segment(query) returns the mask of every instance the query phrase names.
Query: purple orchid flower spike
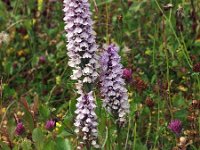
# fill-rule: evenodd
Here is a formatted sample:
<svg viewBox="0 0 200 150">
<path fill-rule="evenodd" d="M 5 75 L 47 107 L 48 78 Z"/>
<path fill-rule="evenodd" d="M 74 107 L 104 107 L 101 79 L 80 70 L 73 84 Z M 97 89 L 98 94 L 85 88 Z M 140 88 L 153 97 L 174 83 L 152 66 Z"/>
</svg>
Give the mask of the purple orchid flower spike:
<svg viewBox="0 0 200 150">
<path fill-rule="evenodd" d="M 77 109 L 75 112 L 77 115 L 75 122 L 76 130 L 75 130 L 78 136 L 78 139 L 81 141 L 78 149 L 82 148 L 85 144 L 87 147 L 91 145 L 98 148 L 97 139 L 97 117 L 95 113 L 95 107 L 96 109 L 95 100 L 93 97 L 93 85 L 98 76 L 97 70 L 99 66 L 98 65 L 98 56 L 96 53 L 98 48 L 95 41 L 95 33 L 92 27 L 93 23 L 91 18 L 90 5 L 88 0 L 64 0 L 63 2 L 64 6 L 63 10 L 65 14 L 64 21 L 66 25 L 65 26 L 66 35 L 68 44 L 67 45 L 69 60 L 68 65 L 73 68 L 73 73 L 70 79 L 78 81 L 74 84 L 76 85 L 77 93 L 81 95 L 77 100 L 77 106 L 76 104 Z"/>
<path fill-rule="evenodd" d="M 100 60 L 101 68 L 101 74 L 100 78 L 101 86 L 101 92 L 103 99 L 103 105 L 107 110 L 109 112 L 114 115 L 117 119 L 118 123 L 122 125 L 126 122 L 126 116 L 129 112 L 129 107 L 127 90 L 125 87 L 125 82 L 123 78 L 123 72 L 122 65 L 120 62 L 121 58 L 118 54 L 119 48 L 113 44 L 110 44 L 106 49 L 101 56 Z"/>
</svg>

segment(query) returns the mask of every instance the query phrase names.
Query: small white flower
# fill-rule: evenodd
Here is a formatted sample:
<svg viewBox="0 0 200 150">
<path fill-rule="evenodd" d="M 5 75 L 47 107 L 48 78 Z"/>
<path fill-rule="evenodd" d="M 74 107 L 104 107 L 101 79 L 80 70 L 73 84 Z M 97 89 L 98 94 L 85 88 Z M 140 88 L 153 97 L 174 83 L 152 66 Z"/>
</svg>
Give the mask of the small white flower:
<svg viewBox="0 0 200 150">
<path fill-rule="evenodd" d="M 87 132 L 89 132 L 89 128 L 87 127 L 83 127 L 82 131 Z"/>
<path fill-rule="evenodd" d="M 83 31 L 80 27 L 76 27 L 74 31 L 74 33 L 81 33 Z"/>
<path fill-rule="evenodd" d="M 92 81 L 90 77 L 86 76 L 85 78 L 84 76 L 83 83 L 91 83 Z"/>
<path fill-rule="evenodd" d="M 89 67 L 85 67 L 83 70 L 83 73 L 87 74 L 91 74 L 93 71 L 94 70 Z"/>
<path fill-rule="evenodd" d="M 10 39 L 8 34 L 6 32 L 2 31 L 1 33 L 0 31 L 0 45 L 3 43 L 8 44 Z"/>
</svg>

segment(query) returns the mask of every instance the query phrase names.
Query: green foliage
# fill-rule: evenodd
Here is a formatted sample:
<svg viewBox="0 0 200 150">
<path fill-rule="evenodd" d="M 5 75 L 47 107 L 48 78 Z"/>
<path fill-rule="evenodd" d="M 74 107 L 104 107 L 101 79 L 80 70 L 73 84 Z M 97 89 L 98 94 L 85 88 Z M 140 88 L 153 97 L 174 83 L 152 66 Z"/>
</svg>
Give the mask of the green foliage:
<svg viewBox="0 0 200 150">
<path fill-rule="evenodd" d="M 96 112 L 98 119 L 99 143 L 102 148 L 108 150 L 119 149 L 119 138 L 123 149 L 145 150 L 150 149 L 154 150 L 159 149 L 171 149 L 179 144 L 177 136 L 169 130 L 167 126 L 172 119 L 180 119 L 183 124 L 183 130 L 179 136 L 188 138 L 186 144 L 188 149 L 198 149 L 200 143 L 197 138 L 199 134 L 191 137 L 190 133 L 195 131 L 199 133 L 200 121 L 198 108 L 192 109 L 194 105 L 193 102 L 200 99 L 200 74 L 193 71 L 193 65 L 200 62 L 200 55 L 199 51 L 200 45 L 200 2 L 192 0 L 185 1 L 181 0 L 171 1 L 149 0 L 91 0 L 91 10 L 93 14 L 94 24 L 94 28 L 97 34 L 97 43 L 101 46 L 105 43 L 117 43 L 121 48 L 120 54 L 122 58 L 122 62 L 124 66 L 133 70 L 133 80 L 126 84 L 129 92 L 130 112 L 127 123 L 118 134 L 113 117 L 104 110 L 100 96 L 98 83 L 95 91 L 97 107 Z M 78 141 L 74 132 L 74 122 L 77 96 L 73 81 L 70 80 L 71 70 L 67 64 L 68 60 L 66 46 L 66 39 L 64 31 L 63 12 L 62 1 L 57 1 L 31 0 L 27 1 L 19 0 L 5 0 L 0 2 L 0 33 L 7 33 L 8 39 L 4 38 L 2 42 L 0 37 L 0 149 L 5 150 L 72 150 L 76 148 Z M 18 121 L 22 121 L 25 127 L 25 131 L 22 135 L 17 136 L 14 131 Z M 179 32 L 176 14 L 178 10 L 183 12 L 184 16 L 181 20 L 184 30 Z M 45 128 L 46 120 L 54 119 L 57 123 L 51 132 Z M 171 4 L 174 6 L 170 8 L 165 8 Z M 194 121 L 188 120 L 194 117 Z M 42 56 L 45 60 L 40 60 Z M 193 144 L 189 143 L 192 139 Z M 148 101 L 149 97 L 152 101 Z"/>
<path fill-rule="evenodd" d="M 32 146 L 32 142 L 30 140 L 26 139 L 21 143 L 21 146 L 22 150 L 32 150 L 32 148 L 30 147 L 32 147 L 31 144 Z"/>
<path fill-rule="evenodd" d="M 38 128 L 35 128 L 32 133 L 32 138 L 35 143 L 35 145 L 36 149 L 40 150 L 44 149 L 44 146 L 45 142 L 44 144 L 45 137 L 43 133 L 42 129 Z"/>
<path fill-rule="evenodd" d="M 55 140 L 56 144 L 56 149 L 64 150 L 69 149 L 70 150 L 71 148 L 71 146 L 68 140 L 67 139 L 59 138 L 59 137 Z"/>
<path fill-rule="evenodd" d="M 48 119 L 50 115 L 50 111 L 48 107 L 45 105 L 40 105 L 39 108 L 39 112 L 41 116 L 41 117 L 43 120 L 47 120 Z"/>
</svg>

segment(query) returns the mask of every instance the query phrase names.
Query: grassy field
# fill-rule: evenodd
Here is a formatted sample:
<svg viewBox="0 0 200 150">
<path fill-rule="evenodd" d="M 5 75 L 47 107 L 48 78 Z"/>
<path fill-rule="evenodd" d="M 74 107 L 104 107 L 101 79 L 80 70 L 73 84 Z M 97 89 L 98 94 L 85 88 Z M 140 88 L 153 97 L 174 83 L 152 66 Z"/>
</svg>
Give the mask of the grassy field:
<svg viewBox="0 0 200 150">
<path fill-rule="evenodd" d="M 102 105 L 102 98 L 99 90 L 100 84 L 97 79 L 95 86 L 96 110 L 98 125 L 98 139 L 99 149 L 106 150 L 200 150 L 200 0 L 89 0 L 92 17 L 94 23 L 93 28 L 96 33 L 96 43 L 98 44 L 100 53 L 104 44 L 114 43 L 120 47 L 121 62 L 125 68 L 131 70 L 126 80 L 126 87 L 128 91 L 128 99 L 130 106 L 130 112 L 127 117 L 126 124 L 119 130 L 114 118 L 105 109 Z M 70 79 L 73 70 L 68 64 L 66 33 L 64 29 L 64 23 L 63 0 L 0 0 L 0 7 L 0 150 L 71 150 L 76 149 L 80 142 L 75 132 L 74 122 L 77 99 L 78 95 L 75 88 L 74 81 Z M 89 144 L 81 149 L 96 149 Z"/>
</svg>

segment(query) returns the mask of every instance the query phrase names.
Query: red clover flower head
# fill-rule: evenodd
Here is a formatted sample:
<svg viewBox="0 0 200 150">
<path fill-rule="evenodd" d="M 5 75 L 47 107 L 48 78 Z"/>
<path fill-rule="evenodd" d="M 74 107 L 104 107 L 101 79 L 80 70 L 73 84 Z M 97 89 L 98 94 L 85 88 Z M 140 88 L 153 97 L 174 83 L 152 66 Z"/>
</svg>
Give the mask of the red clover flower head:
<svg viewBox="0 0 200 150">
<path fill-rule="evenodd" d="M 182 122 L 180 120 L 176 119 L 177 120 L 173 120 L 169 123 L 168 128 L 177 135 L 179 135 L 181 133 L 182 129 Z"/>
<path fill-rule="evenodd" d="M 195 72 L 200 72 L 200 62 L 195 64 L 194 63 L 193 70 Z"/>
<path fill-rule="evenodd" d="M 128 80 L 128 82 L 132 80 L 132 70 L 127 68 L 126 68 L 124 69 L 123 70 L 123 77 L 127 82 Z"/>
<path fill-rule="evenodd" d="M 52 120 L 48 120 L 45 125 L 45 128 L 50 131 L 54 129 L 56 124 L 56 122 L 55 121 L 51 119 Z"/>
<path fill-rule="evenodd" d="M 25 128 L 22 122 L 17 123 L 17 127 L 16 125 L 15 133 L 18 135 L 22 135 L 25 131 Z"/>
<path fill-rule="evenodd" d="M 41 64 L 45 64 L 46 60 L 45 56 L 40 56 L 39 59 L 39 63 Z"/>
</svg>

